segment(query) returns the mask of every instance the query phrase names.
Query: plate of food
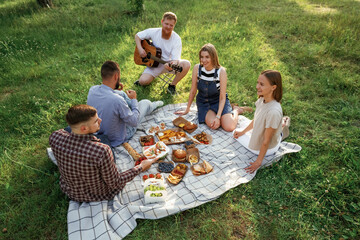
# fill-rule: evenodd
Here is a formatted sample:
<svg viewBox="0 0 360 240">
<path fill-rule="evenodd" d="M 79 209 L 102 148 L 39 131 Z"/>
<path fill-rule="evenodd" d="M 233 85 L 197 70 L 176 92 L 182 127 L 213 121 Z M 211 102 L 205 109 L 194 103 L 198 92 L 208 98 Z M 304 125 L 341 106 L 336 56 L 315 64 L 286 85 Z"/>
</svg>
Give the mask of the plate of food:
<svg viewBox="0 0 360 240">
<path fill-rule="evenodd" d="M 185 148 L 188 149 L 196 147 L 195 146 L 195 144 L 193 140 L 189 140 L 185 142 Z"/>
<path fill-rule="evenodd" d="M 170 150 L 161 140 L 154 145 L 148 147 L 144 147 L 143 149 L 143 153 L 146 158 L 150 160 L 157 160 L 166 156 L 166 155 Z"/>
<path fill-rule="evenodd" d="M 202 163 L 196 164 L 191 166 L 191 170 L 193 173 L 193 174 L 197 176 L 206 174 L 212 171 L 213 170 L 213 166 L 208 163 L 207 161 L 206 162 L 204 159 Z"/>
<path fill-rule="evenodd" d="M 175 163 L 174 165 L 174 163 L 170 161 L 165 161 L 162 160 L 158 161 L 158 166 L 157 168 L 159 172 L 170 173 L 174 168 Z"/>
<path fill-rule="evenodd" d="M 167 178 L 168 181 L 172 184 L 176 185 L 182 180 L 186 173 L 188 167 L 184 164 L 180 163 L 173 169 Z"/>
<path fill-rule="evenodd" d="M 187 132 L 190 133 L 194 132 L 198 127 L 196 124 L 187 120 L 182 117 L 179 117 L 173 120 L 173 124 L 177 127 L 181 128 Z"/>
<path fill-rule="evenodd" d="M 212 137 L 211 135 L 204 132 L 201 132 L 201 133 L 194 135 L 193 138 L 197 141 L 202 144 L 210 145 L 212 142 Z"/>
<path fill-rule="evenodd" d="M 153 135 L 148 135 L 144 136 L 140 136 L 140 142 L 141 146 L 150 146 L 155 144 L 155 140 Z"/>
<path fill-rule="evenodd" d="M 155 134 L 159 140 L 164 142 L 167 145 L 183 143 L 184 142 L 190 140 L 190 136 L 189 138 L 187 135 L 182 129 L 178 128 L 171 128 L 173 129 L 169 129 L 161 131 L 156 132 Z"/>
<path fill-rule="evenodd" d="M 149 179 L 152 180 L 157 179 L 164 180 L 164 176 L 160 173 L 149 173 L 151 174 L 146 174 L 142 175 L 142 181 L 143 183 Z"/>
<path fill-rule="evenodd" d="M 175 162 L 185 162 L 186 160 L 186 151 L 182 149 L 175 149 L 177 150 L 173 150 L 172 155 L 172 160 Z"/>
<path fill-rule="evenodd" d="M 166 127 L 165 123 L 161 122 L 159 125 L 155 125 L 150 127 L 150 128 L 145 131 L 147 133 L 145 134 L 151 135 L 149 134 L 154 135 L 156 132 L 161 131 L 166 129 Z"/>
<path fill-rule="evenodd" d="M 200 159 L 200 156 L 198 148 L 197 148 L 193 147 L 195 148 L 190 148 L 186 150 L 186 160 L 192 165 L 198 163 Z"/>
</svg>

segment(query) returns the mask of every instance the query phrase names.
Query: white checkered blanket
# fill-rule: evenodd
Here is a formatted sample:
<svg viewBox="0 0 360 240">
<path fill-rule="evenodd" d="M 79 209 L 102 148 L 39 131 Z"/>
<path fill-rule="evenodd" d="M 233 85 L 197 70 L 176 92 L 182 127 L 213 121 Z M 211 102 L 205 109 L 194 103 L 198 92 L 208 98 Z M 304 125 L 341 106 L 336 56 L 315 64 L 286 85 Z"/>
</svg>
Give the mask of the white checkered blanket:
<svg viewBox="0 0 360 240">
<path fill-rule="evenodd" d="M 189 135 L 193 136 L 203 131 L 212 135 L 213 141 L 211 145 L 196 145 L 200 152 L 200 158 L 208 161 L 215 168 L 211 173 L 200 176 L 194 176 L 189 170 L 181 182 L 175 186 L 168 183 L 166 187 L 168 195 L 165 203 L 156 203 L 145 205 L 141 175 L 136 177 L 111 201 L 107 201 L 84 203 L 70 201 L 67 218 L 69 239 L 83 240 L 96 239 L 122 239 L 137 227 L 136 219 L 159 219 L 200 205 L 216 199 L 225 192 L 243 183 L 247 183 L 254 178 L 256 173 L 252 174 L 246 173 L 244 169 L 251 162 L 256 160 L 256 155 L 250 152 L 232 137 L 232 133 L 222 130 L 212 130 L 202 123 L 197 130 Z M 176 118 L 175 111 L 186 106 L 186 103 L 168 105 L 154 111 L 151 115 L 147 116 L 139 128 L 147 129 L 163 121 L 169 129 L 173 127 L 172 120 Z M 284 154 L 301 151 L 301 146 L 292 143 L 282 142 L 279 150 L 273 155 L 266 157 L 263 162 L 263 167 L 268 166 L 281 159 Z M 115 149 L 116 163 L 120 171 L 129 169 L 134 166 L 134 162 L 125 149 L 121 146 Z M 139 152 L 142 151 L 139 141 L 139 137 L 146 134 L 138 130 L 129 143 Z M 183 116 L 188 120 L 197 122 L 196 106 L 193 106 L 189 114 Z M 238 127 L 246 125 L 251 121 L 243 116 L 239 116 Z M 157 173 L 157 164 L 156 162 L 146 173 Z M 56 163 L 50 148 L 48 150 L 49 157 Z M 169 145 L 170 149 L 176 149 L 184 145 Z M 170 153 L 166 159 L 171 159 Z"/>
</svg>

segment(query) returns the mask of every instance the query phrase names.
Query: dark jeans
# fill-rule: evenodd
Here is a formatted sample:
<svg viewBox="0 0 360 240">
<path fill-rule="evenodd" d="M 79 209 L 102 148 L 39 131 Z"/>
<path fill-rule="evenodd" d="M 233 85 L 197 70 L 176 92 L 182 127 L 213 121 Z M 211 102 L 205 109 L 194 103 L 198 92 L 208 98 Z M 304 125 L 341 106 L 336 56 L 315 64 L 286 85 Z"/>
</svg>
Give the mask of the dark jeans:
<svg viewBox="0 0 360 240">
<path fill-rule="evenodd" d="M 110 146 L 112 152 L 114 157 L 114 160 L 116 163 L 115 158 L 115 153 L 113 148 L 110 143 L 110 140 L 109 140 L 107 135 L 103 134 L 96 134 L 95 136 L 100 139 L 100 142 L 105 144 L 109 146 Z M 71 134 L 71 130 L 70 126 L 67 126 L 67 127 L 63 129 Z"/>
</svg>

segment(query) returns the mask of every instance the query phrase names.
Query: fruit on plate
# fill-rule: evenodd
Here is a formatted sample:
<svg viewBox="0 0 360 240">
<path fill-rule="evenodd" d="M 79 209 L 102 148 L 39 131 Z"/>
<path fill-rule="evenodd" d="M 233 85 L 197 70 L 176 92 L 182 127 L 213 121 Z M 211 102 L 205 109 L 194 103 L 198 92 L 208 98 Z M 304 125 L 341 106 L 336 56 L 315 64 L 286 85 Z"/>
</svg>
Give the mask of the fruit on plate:
<svg viewBox="0 0 360 240">
<path fill-rule="evenodd" d="M 147 159 L 144 155 L 140 155 L 142 156 L 135 162 L 135 166 L 139 165 L 142 161 Z"/>
<path fill-rule="evenodd" d="M 149 178 L 148 175 L 144 175 L 143 178 L 144 181 L 148 179 Z"/>
<path fill-rule="evenodd" d="M 165 190 L 165 187 L 153 185 L 154 184 L 151 184 L 144 189 L 144 193 L 146 193 L 148 191 L 158 191 Z"/>
<path fill-rule="evenodd" d="M 187 149 L 194 148 L 195 147 L 195 143 L 191 140 L 189 140 L 185 142 L 185 148 Z"/>
<path fill-rule="evenodd" d="M 170 172 L 174 169 L 174 165 L 172 163 L 168 162 L 159 162 L 158 169 L 161 172 L 166 172 L 166 173 Z"/>
<path fill-rule="evenodd" d="M 159 173 L 157 173 L 155 177 L 157 179 L 161 179 L 162 177 L 163 176 Z"/>
<path fill-rule="evenodd" d="M 149 178 L 155 178 L 155 175 L 153 174 L 149 174 Z"/>
<path fill-rule="evenodd" d="M 163 196 L 162 193 L 151 193 L 150 196 L 153 197 L 162 197 Z"/>
</svg>

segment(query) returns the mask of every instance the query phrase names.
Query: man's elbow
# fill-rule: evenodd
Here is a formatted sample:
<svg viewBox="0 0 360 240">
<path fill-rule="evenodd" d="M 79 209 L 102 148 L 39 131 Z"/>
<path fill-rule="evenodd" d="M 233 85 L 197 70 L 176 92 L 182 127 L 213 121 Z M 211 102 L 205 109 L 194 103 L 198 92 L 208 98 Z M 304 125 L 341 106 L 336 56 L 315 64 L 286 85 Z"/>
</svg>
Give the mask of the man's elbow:
<svg viewBox="0 0 360 240">
<path fill-rule="evenodd" d="M 138 123 L 138 118 L 135 118 L 133 119 L 127 123 L 129 126 L 133 127 L 137 127 Z"/>
</svg>

